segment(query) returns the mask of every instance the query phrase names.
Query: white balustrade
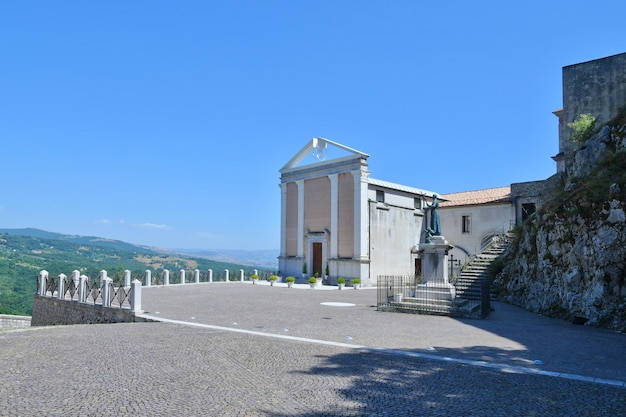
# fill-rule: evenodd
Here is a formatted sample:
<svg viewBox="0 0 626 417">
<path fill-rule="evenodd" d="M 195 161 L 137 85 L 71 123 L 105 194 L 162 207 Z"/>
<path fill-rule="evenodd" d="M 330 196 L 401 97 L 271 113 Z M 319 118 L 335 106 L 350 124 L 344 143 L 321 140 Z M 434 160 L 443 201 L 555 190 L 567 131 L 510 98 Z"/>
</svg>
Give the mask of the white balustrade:
<svg viewBox="0 0 626 417">
<path fill-rule="evenodd" d="M 57 295 L 59 299 L 63 299 L 65 296 L 65 283 L 66 275 L 62 273 L 58 275 L 58 283 L 57 287 L 58 293 Z"/>
<path fill-rule="evenodd" d="M 130 287 L 131 283 L 131 271 L 129 270 L 125 270 L 124 273 L 124 287 Z"/>
<path fill-rule="evenodd" d="M 110 307 L 111 305 L 111 285 L 112 279 L 107 277 L 105 272 L 105 277 L 102 281 L 101 293 L 102 299 L 102 306 L 105 307 Z"/>
<path fill-rule="evenodd" d="M 141 290 L 142 286 L 139 280 L 132 281 L 132 286 L 130 295 L 130 299 L 131 311 L 136 312 L 142 311 L 141 300 Z"/>
<path fill-rule="evenodd" d="M 39 295 L 44 296 L 46 295 L 47 285 L 48 275 L 48 271 L 44 270 L 41 270 L 39 276 Z"/>
</svg>

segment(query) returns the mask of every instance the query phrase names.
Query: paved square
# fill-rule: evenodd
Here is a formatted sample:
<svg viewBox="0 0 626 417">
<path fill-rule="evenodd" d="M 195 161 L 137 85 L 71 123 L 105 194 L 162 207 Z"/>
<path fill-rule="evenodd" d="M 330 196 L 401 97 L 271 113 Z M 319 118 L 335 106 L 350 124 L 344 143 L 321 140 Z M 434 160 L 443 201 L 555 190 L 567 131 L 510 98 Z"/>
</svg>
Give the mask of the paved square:
<svg viewBox="0 0 626 417">
<path fill-rule="evenodd" d="M 376 290 L 309 290 L 236 283 L 208 284 L 143 288 L 145 313 L 174 322 L 63 326 L 0 332 L 0 416 L 364 416 L 605 416 L 626 415 L 626 387 L 613 385 L 625 380 L 624 347 L 625 335 L 540 317 L 499 303 L 488 320 L 458 320 L 453 318 L 377 312 L 375 308 Z M 327 305 L 321 303 L 348 303 L 354 306 Z M 543 374 L 528 373 L 534 369 Z"/>
</svg>

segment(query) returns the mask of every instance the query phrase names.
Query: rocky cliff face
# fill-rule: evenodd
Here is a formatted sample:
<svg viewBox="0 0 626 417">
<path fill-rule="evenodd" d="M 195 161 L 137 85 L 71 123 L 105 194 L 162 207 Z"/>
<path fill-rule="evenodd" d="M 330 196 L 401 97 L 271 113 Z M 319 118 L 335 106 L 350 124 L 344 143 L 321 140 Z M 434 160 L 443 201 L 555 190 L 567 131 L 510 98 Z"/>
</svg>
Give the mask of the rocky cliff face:
<svg viewBox="0 0 626 417">
<path fill-rule="evenodd" d="M 560 188 L 545 198 L 546 204 L 530 220 L 517 230 L 517 237 L 503 258 L 503 269 L 494 280 L 494 286 L 503 300 L 541 314 L 572 320 L 586 319 L 588 324 L 626 331 L 626 142 L 624 125 L 605 127 L 585 143 L 570 160 Z"/>
</svg>

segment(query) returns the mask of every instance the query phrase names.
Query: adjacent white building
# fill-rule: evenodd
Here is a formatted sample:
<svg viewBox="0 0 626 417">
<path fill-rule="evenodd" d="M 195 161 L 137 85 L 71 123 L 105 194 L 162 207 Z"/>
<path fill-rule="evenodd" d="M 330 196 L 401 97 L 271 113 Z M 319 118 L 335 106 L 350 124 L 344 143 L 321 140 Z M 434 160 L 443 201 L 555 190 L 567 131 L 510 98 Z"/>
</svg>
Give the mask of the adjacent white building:
<svg viewBox="0 0 626 417">
<path fill-rule="evenodd" d="M 470 256 L 481 252 L 485 247 L 489 245 L 494 237 L 504 234 L 516 223 L 516 208 L 512 202 L 510 186 L 447 194 L 443 194 L 440 206 L 440 216 L 442 227 L 442 233 L 454 247 L 451 251 L 451 255 L 462 262 Z"/>
</svg>

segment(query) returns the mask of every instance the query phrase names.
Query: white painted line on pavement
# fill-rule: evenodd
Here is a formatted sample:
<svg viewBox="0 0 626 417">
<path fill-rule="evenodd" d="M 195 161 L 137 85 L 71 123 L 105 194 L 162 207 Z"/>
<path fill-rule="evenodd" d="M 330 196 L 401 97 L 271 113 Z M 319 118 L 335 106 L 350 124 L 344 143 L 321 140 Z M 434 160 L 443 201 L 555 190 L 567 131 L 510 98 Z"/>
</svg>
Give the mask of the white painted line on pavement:
<svg viewBox="0 0 626 417">
<path fill-rule="evenodd" d="M 454 358 L 431 354 L 416 352 L 412 352 L 394 349 L 381 348 L 315 339 L 277 334 L 259 332 L 259 331 L 241 329 L 168 319 L 160 317 L 143 314 L 137 314 L 137 316 L 156 321 L 225 331 L 248 334 L 258 336 L 269 337 L 294 341 L 333 346 L 402 356 L 407 357 L 463 364 L 470 366 L 474 366 L 488 368 L 505 372 L 539 375 L 594 383 L 604 385 L 622 387 L 626 387 L 626 381 L 604 379 L 572 374 L 539 370 L 531 368 L 473 360 Z"/>
</svg>

